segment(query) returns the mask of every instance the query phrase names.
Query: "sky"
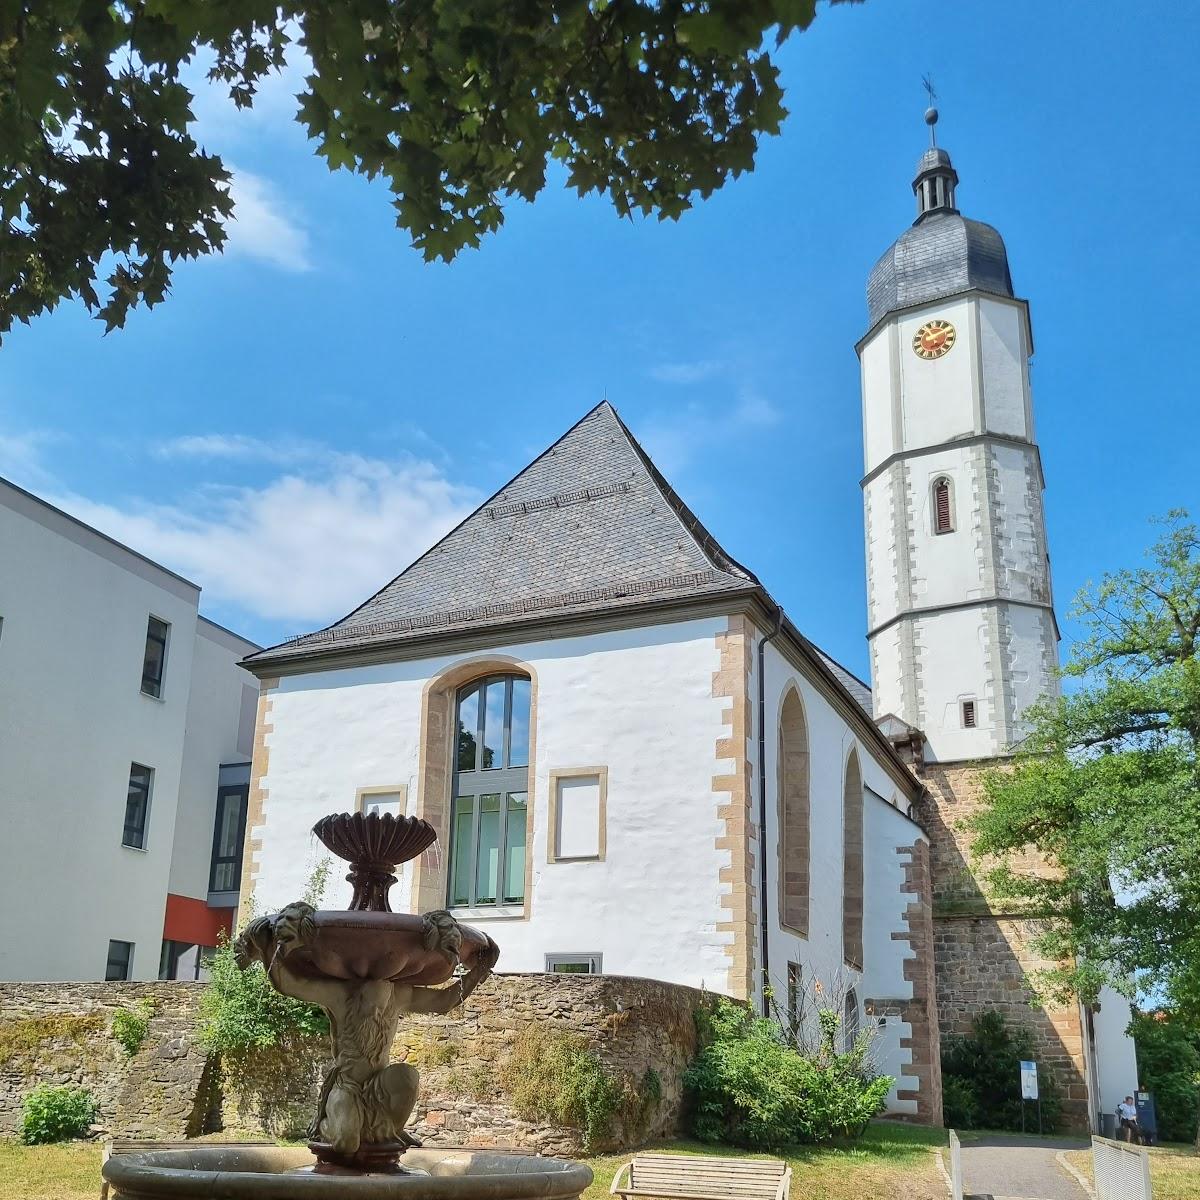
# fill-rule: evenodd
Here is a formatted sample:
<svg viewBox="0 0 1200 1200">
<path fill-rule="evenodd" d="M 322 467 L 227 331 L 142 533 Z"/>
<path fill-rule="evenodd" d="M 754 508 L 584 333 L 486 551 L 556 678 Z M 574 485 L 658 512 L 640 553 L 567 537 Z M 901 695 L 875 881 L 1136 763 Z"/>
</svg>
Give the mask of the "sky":
<svg viewBox="0 0 1200 1200">
<path fill-rule="evenodd" d="M 1189 0 L 1047 4 L 1045 0 L 872 1 L 829 9 L 778 53 L 790 114 L 779 137 L 763 141 L 756 168 L 675 222 L 619 220 L 603 198 L 580 199 L 555 177 L 535 204 L 509 203 L 503 230 L 449 264 L 426 265 L 393 223 L 387 188 L 325 167 L 292 119 L 299 66 L 270 81 L 253 113 L 240 114 L 206 87 L 197 96 L 200 141 L 234 168 L 237 217 L 226 254 L 178 268 L 169 300 L 109 335 L 76 304 L 15 330 L 0 349 L 0 473 L 202 585 L 204 614 L 264 644 L 321 626 L 357 606 L 607 395 L 683 497 L 730 553 L 753 570 L 806 634 L 859 675 L 867 675 L 858 340 L 866 330 L 865 283 L 870 266 L 914 218 L 910 179 L 927 139 L 921 76 L 931 71 L 939 94 L 939 137 L 958 169 L 960 210 L 997 226 L 1006 239 L 1016 292 L 1031 302 L 1036 352 L 1032 374 L 1055 591 L 1060 610 L 1086 580 L 1137 561 L 1156 534 L 1149 518 L 1181 505 L 1198 512 L 1195 288 L 1200 250 L 1200 149 L 1194 103 L 1200 7 Z"/>
</svg>

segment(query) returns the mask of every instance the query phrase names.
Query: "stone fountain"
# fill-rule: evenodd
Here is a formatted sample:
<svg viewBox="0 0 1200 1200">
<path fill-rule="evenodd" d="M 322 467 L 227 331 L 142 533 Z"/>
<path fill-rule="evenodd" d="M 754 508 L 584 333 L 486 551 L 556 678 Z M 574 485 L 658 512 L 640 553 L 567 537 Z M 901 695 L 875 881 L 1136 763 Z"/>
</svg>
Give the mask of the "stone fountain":
<svg viewBox="0 0 1200 1200">
<path fill-rule="evenodd" d="M 114 1197 L 142 1200 L 177 1197 L 277 1200 L 298 1198 L 362 1200 L 516 1200 L 527 1197 L 574 1199 L 592 1182 L 591 1169 L 566 1160 L 496 1151 L 449 1148 L 426 1149 L 404 1129 L 418 1096 L 419 1078 L 414 1066 L 389 1061 L 399 1019 L 407 1013 L 447 1013 L 457 1006 L 493 971 L 499 951 L 487 934 L 460 924 L 447 910 L 415 915 L 392 913 L 387 897 L 398 865 L 417 857 L 436 840 L 436 831 L 424 820 L 386 814 L 343 813 L 324 817 L 312 831 L 335 854 L 349 862 L 353 897 L 350 910 L 324 911 L 298 901 L 248 924 L 234 946 L 242 970 L 259 961 L 280 993 L 322 1006 L 330 1018 L 333 1064 L 324 1081 L 310 1130 L 309 1150 L 203 1144 L 187 1150 L 150 1150 L 112 1156 L 102 1170 Z"/>
</svg>

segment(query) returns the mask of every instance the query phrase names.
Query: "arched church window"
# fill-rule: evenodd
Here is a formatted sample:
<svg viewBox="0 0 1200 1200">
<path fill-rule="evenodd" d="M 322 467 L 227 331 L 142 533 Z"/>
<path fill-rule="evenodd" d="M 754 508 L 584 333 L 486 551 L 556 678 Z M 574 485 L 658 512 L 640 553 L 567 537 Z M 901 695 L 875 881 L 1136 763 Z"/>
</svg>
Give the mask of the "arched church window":
<svg viewBox="0 0 1200 1200">
<path fill-rule="evenodd" d="M 806 938 L 809 933 L 810 898 L 810 831 L 809 754 L 807 728 L 803 705 L 796 689 L 790 688 L 785 697 L 781 711 L 779 730 L 778 779 L 780 912 L 782 925 Z"/>
<path fill-rule="evenodd" d="M 858 997 L 855 989 L 851 988 L 847 993 L 844 1002 L 842 1026 L 844 1053 L 849 1053 L 854 1047 L 861 1030 Z"/>
<path fill-rule="evenodd" d="M 864 862 L 864 839 L 863 786 L 857 750 L 851 752 L 847 763 L 844 783 L 843 822 L 843 954 L 846 965 L 858 971 L 863 968 Z"/>
<path fill-rule="evenodd" d="M 943 476 L 934 481 L 932 492 L 933 496 L 934 533 L 939 534 L 947 533 L 953 531 L 953 507 L 952 486 L 950 480 Z"/>
<path fill-rule="evenodd" d="M 492 906 L 523 903 L 524 897 L 529 758 L 530 679 L 516 675 L 495 675 L 474 681 L 458 692 L 456 704 L 456 754 L 452 793 L 449 886 L 450 907 Z"/>
</svg>

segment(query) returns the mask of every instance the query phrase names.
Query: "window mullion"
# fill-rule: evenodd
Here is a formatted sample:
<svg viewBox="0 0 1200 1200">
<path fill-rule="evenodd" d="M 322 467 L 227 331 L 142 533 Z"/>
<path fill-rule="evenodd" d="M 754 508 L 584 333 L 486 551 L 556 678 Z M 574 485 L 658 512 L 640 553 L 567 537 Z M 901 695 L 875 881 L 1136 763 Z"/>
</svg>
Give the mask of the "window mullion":
<svg viewBox="0 0 1200 1200">
<path fill-rule="evenodd" d="M 502 757 L 500 765 L 503 769 L 508 769 L 510 757 L 511 723 L 513 688 L 512 676 L 505 679 L 505 694 L 502 741 Z"/>
<path fill-rule="evenodd" d="M 469 891 L 470 903 L 473 908 L 477 903 L 477 886 L 479 843 L 479 833 L 482 804 L 482 796 L 476 787 L 477 794 L 474 798 L 472 812 L 472 829 L 470 849 L 468 860 L 470 871 L 470 882 Z"/>
</svg>

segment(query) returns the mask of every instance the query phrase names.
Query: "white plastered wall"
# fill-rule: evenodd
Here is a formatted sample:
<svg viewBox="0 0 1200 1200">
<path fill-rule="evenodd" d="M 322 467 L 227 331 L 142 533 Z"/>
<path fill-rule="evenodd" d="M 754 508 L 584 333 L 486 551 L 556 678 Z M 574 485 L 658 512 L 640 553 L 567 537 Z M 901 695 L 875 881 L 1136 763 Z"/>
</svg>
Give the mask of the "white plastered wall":
<svg viewBox="0 0 1200 1200">
<path fill-rule="evenodd" d="M 197 623 L 187 714 L 187 729 L 182 764 L 169 885 L 170 893 L 195 898 L 207 898 L 220 768 L 222 764 L 249 763 L 253 746 L 253 707 L 258 691 L 257 681 L 237 663 L 258 647 L 201 618 Z M 244 703 L 248 690 L 251 704 Z"/>
<path fill-rule="evenodd" d="M 0 806 L 7 826 L 0 847 L 0 978 L 32 980 L 104 979 L 109 939 L 133 942 L 133 978 L 156 979 L 174 834 L 199 590 L 49 509 L 0 485 Z M 145 851 L 121 845 L 131 762 L 154 768 Z M 147 621 L 151 613 L 171 623 L 162 699 L 147 697 L 140 690 Z"/>
<path fill-rule="evenodd" d="M 903 917 L 912 896 L 902 892 L 905 860 L 896 847 L 912 845 L 921 835 L 920 828 L 900 811 L 907 802 L 897 796 L 896 783 L 824 695 L 770 643 L 765 652 L 767 822 L 767 895 L 769 906 L 769 977 L 779 1004 L 786 1003 L 788 962 L 800 964 L 802 984 L 810 991 L 819 980 L 825 995 L 854 987 L 861 1007 L 868 998 L 912 999 L 912 984 L 904 978 L 904 963 L 910 955 L 908 944 L 891 936 L 908 930 Z M 810 909 L 808 938 L 801 938 L 780 924 L 778 788 L 779 721 L 785 695 L 794 687 L 803 704 L 808 733 L 810 825 Z M 844 792 L 846 766 L 852 749 L 857 752 L 863 784 L 887 800 L 864 794 L 864 965 L 861 973 L 845 966 L 842 935 Z M 911 1035 L 910 1025 L 890 1016 L 874 1040 L 876 1068 L 897 1080 L 887 1101 L 890 1113 L 915 1114 L 916 1101 L 897 1099 L 896 1091 L 916 1086 L 917 1081 L 903 1072 L 911 1053 L 899 1043 Z"/>
<path fill-rule="evenodd" d="M 1131 1018 L 1131 1010 L 1129 1001 L 1110 988 L 1103 988 L 1099 996 L 1100 1008 L 1092 1016 L 1095 1039 L 1095 1064 L 1101 1113 L 1114 1114 L 1117 1105 L 1128 1095 L 1132 1095 L 1139 1084 L 1137 1068 L 1135 1044 L 1126 1032 Z"/>
<path fill-rule="evenodd" d="M 731 934 L 715 928 L 726 917 L 720 899 L 730 886 L 719 878 L 732 856 L 715 844 L 726 833 L 717 808 L 728 799 L 712 791 L 713 776 L 729 769 L 715 757 L 717 740 L 729 734 L 722 717 L 731 702 L 711 694 L 720 659 L 716 636 L 728 627 L 724 617 L 496 647 L 494 653 L 528 664 L 538 682 L 533 788 L 532 892 L 529 918 L 471 915 L 466 920 L 487 930 L 501 947 L 500 970 L 541 971 L 547 954 L 601 953 L 605 973 L 647 976 L 726 992 Z M 429 679 L 468 659 L 490 657 L 489 651 L 283 677 L 272 694 L 263 821 L 254 896 L 258 911 L 269 911 L 301 896 L 312 864 L 323 852 L 308 832 L 319 816 L 353 808 L 357 788 L 405 786 L 410 814 L 417 811 L 422 692 Z M 603 861 L 547 863 L 548 789 L 551 770 L 607 766 L 606 856 Z M 334 907 L 347 905 L 350 891 L 338 871 L 325 902 Z M 408 873 L 393 888 L 393 908 L 408 910 Z"/>
</svg>

